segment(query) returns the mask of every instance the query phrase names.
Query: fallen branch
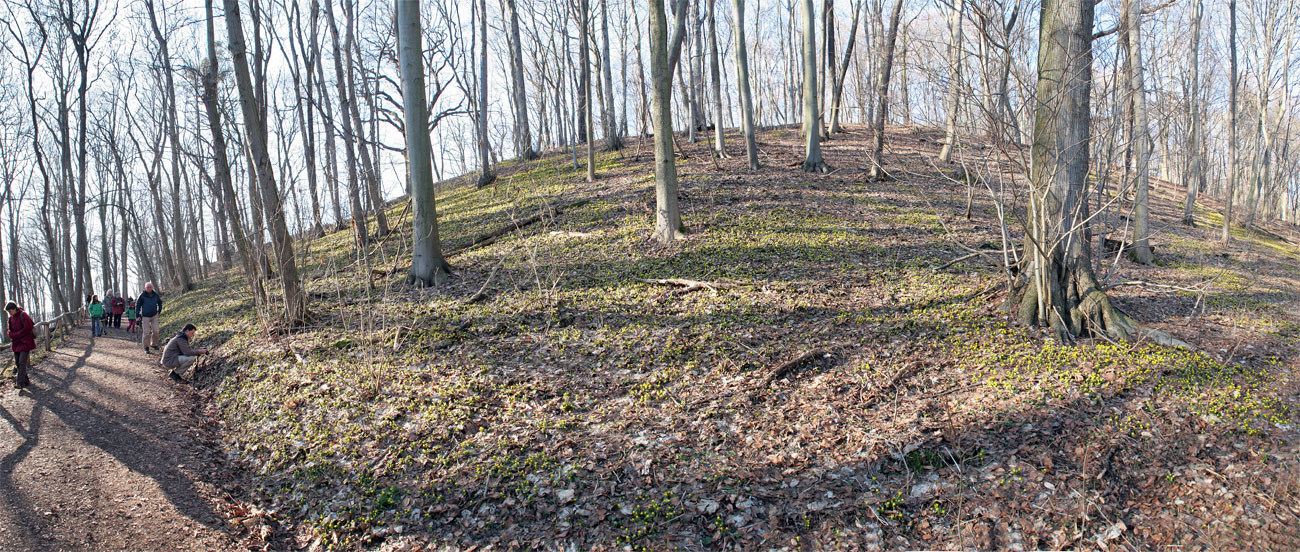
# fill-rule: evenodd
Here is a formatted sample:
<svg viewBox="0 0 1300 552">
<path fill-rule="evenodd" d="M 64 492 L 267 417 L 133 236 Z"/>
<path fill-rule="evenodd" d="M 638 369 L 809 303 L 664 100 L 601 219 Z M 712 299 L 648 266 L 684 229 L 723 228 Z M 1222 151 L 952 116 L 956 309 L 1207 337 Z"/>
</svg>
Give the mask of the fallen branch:
<svg viewBox="0 0 1300 552">
<path fill-rule="evenodd" d="M 1114 288 L 1124 286 L 1136 286 L 1163 289 L 1174 291 L 1181 291 L 1193 293 L 1204 293 L 1204 289 L 1191 288 L 1179 286 L 1158 283 L 1141 280 L 1129 280 L 1110 284 L 1104 287 L 1103 291 L 1107 291 Z"/>
<path fill-rule="evenodd" d="M 544 205 L 537 214 L 505 225 L 477 237 L 468 244 L 451 250 L 444 256 L 448 258 L 474 248 L 490 244 L 494 242 L 501 237 L 543 220 L 547 215 Z M 558 215 L 566 210 L 586 204 L 590 200 L 580 200 L 560 206 L 553 207 L 550 211 L 552 216 Z"/>
<path fill-rule="evenodd" d="M 511 254 L 518 249 L 518 245 L 505 253 L 492 268 L 486 280 L 476 293 L 464 301 L 464 304 L 471 304 L 476 303 L 482 300 L 486 297 L 486 289 L 492 281 L 498 269 L 502 266 L 505 259 Z"/>
<path fill-rule="evenodd" d="M 683 288 L 676 293 L 683 294 L 702 289 L 708 289 L 714 291 L 721 289 L 734 289 L 738 287 L 736 284 L 721 282 L 701 281 L 686 279 L 674 279 L 638 279 L 637 282 L 648 284 L 657 285 L 677 286 Z"/>
<path fill-rule="evenodd" d="M 997 260 L 988 256 L 991 254 L 1001 254 L 1005 252 L 998 250 L 971 250 L 972 252 L 968 254 L 950 261 L 933 269 L 936 272 L 947 268 L 953 265 L 979 256 L 983 256 L 993 262 L 997 262 Z"/>
<path fill-rule="evenodd" d="M 815 348 L 799 355 L 793 359 L 776 367 L 768 377 L 764 381 L 764 385 L 768 385 L 785 377 L 807 361 L 823 355 L 828 354 L 828 350 L 824 348 Z"/>
</svg>

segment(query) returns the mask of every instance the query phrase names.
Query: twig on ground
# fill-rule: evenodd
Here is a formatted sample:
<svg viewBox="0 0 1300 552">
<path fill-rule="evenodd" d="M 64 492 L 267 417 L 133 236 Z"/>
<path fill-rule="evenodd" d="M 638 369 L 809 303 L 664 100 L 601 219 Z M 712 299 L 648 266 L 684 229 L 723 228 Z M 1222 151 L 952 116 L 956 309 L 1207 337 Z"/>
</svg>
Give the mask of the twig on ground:
<svg viewBox="0 0 1300 552">
<path fill-rule="evenodd" d="M 688 279 L 681 279 L 671 278 L 669 279 L 637 279 L 636 281 L 642 283 L 656 285 L 678 286 L 683 288 L 676 293 L 683 294 L 702 289 L 708 289 L 714 291 L 718 289 L 734 289 L 738 287 L 737 284 L 722 282 L 700 281 Z"/>
<path fill-rule="evenodd" d="M 476 303 L 482 300 L 486 297 L 486 289 L 491 283 L 498 270 L 503 264 L 505 259 L 520 247 L 515 246 L 502 255 L 496 264 L 494 265 L 485 281 L 476 293 L 465 300 L 463 304 L 471 304 Z"/>
<path fill-rule="evenodd" d="M 768 385 L 787 376 L 797 368 L 809 360 L 828 354 L 828 350 L 824 348 L 815 348 L 799 355 L 793 359 L 778 366 L 774 369 L 764 381 L 764 385 Z"/>
</svg>

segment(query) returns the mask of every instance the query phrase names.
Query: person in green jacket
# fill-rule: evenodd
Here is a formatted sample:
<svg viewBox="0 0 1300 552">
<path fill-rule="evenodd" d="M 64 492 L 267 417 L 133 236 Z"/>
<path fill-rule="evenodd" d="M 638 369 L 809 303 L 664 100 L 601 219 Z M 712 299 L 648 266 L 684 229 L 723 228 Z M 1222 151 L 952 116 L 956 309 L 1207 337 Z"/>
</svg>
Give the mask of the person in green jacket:
<svg viewBox="0 0 1300 552">
<path fill-rule="evenodd" d="M 92 334 L 95 338 L 103 334 L 103 323 L 102 318 L 104 314 L 104 308 L 97 295 L 92 295 L 88 310 L 92 323 Z"/>
<path fill-rule="evenodd" d="M 134 300 L 129 300 L 125 311 L 125 315 L 128 321 L 128 327 L 127 329 L 128 333 L 134 333 L 135 331 L 137 315 Z"/>
</svg>

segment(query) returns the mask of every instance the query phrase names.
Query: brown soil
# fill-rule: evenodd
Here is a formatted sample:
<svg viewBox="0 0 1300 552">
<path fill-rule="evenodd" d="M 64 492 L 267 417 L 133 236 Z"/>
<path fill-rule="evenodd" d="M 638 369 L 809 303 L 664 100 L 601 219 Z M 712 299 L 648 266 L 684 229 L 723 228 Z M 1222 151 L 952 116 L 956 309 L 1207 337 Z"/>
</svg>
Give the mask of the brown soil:
<svg viewBox="0 0 1300 552">
<path fill-rule="evenodd" d="M 91 341 L 88 329 L 78 330 L 34 368 L 31 388 L 15 390 L 10 379 L 0 390 L 0 551 L 134 550 L 230 550 L 238 547 L 231 524 L 223 518 L 231 511 L 229 496 L 221 487 L 236 488 L 213 463 L 207 448 L 200 444 L 204 433 L 190 409 L 191 401 L 169 381 L 155 359 L 119 330 Z"/>
</svg>

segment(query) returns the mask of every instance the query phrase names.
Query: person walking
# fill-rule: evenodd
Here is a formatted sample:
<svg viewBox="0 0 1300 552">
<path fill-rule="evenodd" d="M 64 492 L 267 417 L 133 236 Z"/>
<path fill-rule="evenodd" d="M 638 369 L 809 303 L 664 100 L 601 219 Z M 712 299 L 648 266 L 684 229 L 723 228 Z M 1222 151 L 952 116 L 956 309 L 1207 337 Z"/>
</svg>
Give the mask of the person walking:
<svg viewBox="0 0 1300 552">
<path fill-rule="evenodd" d="M 5 308 L 8 315 L 8 335 L 11 341 L 11 348 L 14 355 L 16 367 L 16 387 L 21 390 L 30 385 L 29 375 L 30 367 L 30 352 L 35 349 L 34 323 L 27 313 L 20 309 L 16 303 L 10 301 Z"/>
<path fill-rule="evenodd" d="M 100 301 L 97 295 L 92 295 L 88 311 L 92 322 L 92 336 L 97 337 L 103 334 L 104 328 L 104 306 Z"/>
<path fill-rule="evenodd" d="M 150 348 L 157 348 L 159 339 L 159 322 L 157 318 L 160 314 L 163 304 L 161 297 L 154 289 L 153 284 L 150 282 L 145 284 L 144 291 L 136 301 L 137 313 L 140 318 L 141 330 L 141 341 L 147 354 L 151 352 Z"/>
<path fill-rule="evenodd" d="M 124 313 L 128 321 L 127 333 L 135 333 L 136 328 L 137 312 L 135 301 L 131 300 L 127 305 Z"/>
<path fill-rule="evenodd" d="M 111 300 L 112 326 L 113 328 L 120 329 L 123 315 L 125 313 L 126 303 L 122 296 L 114 292 Z"/>
<path fill-rule="evenodd" d="M 169 377 L 179 383 L 184 382 L 182 374 L 194 364 L 198 356 L 208 354 L 207 348 L 193 349 L 191 342 L 196 330 L 196 326 L 192 324 L 187 324 L 175 337 L 170 340 L 164 349 L 160 364 L 165 367 L 170 368 Z"/>
</svg>

